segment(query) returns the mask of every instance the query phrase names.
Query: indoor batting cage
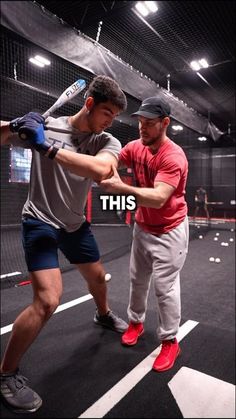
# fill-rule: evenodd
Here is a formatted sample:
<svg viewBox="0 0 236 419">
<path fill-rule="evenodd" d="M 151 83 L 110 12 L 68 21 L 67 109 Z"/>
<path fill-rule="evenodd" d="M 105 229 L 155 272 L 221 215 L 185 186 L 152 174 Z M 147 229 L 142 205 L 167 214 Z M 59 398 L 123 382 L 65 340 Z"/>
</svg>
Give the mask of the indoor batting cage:
<svg viewBox="0 0 236 419">
<path fill-rule="evenodd" d="M 0 255 L 1 321 L 0 410 L 4 419 L 29 417 L 42 418 L 208 418 L 235 417 L 235 207 L 235 2 L 228 0 L 191 1 L 61 0 L 4 1 L 0 3 L 1 38 L 0 42 L 1 60 L 1 127 Z"/>
<path fill-rule="evenodd" d="M 138 124 L 131 114 L 137 110 L 143 98 L 158 94 L 169 100 L 171 107 L 171 123 L 168 129 L 169 135 L 175 142 L 183 147 L 189 162 L 189 175 L 186 192 L 186 197 L 189 209 L 189 216 L 193 215 L 195 189 L 203 183 L 207 189 L 209 200 L 213 203 L 210 209 L 212 217 L 229 218 L 234 216 L 235 201 L 234 194 L 234 164 L 235 154 L 230 141 L 220 141 L 224 132 L 208 118 L 200 114 L 172 93 L 168 76 L 161 86 L 153 76 L 149 52 L 144 50 L 144 46 L 136 44 L 134 39 L 131 49 L 124 40 L 113 41 L 106 39 L 101 22 L 89 29 L 90 37 L 53 14 L 37 2 L 14 2 L 3 1 L 1 7 L 1 119 L 8 121 L 31 111 L 42 113 L 49 108 L 66 88 L 79 78 L 85 79 L 87 86 L 97 74 L 109 75 L 118 81 L 126 95 L 128 104 L 127 110 L 118 117 L 108 131 L 118 138 L 123 146 L 133 139 L 138 138 Z M 31 154 L 30 150 L 5 145 L 1 151 L 1 221 L 2 243 L 2 275 L 9 271 L 7 265 L 9 250 L 14 248 L 14 271 L 22 272 L 24 264 L 20 238 L 21 213 L 23 205 L 27 197 L 30 172 Z M 100 196 L 102 192 L 100 186 L 94 183 L 88 197 L 86 208 L 86 217 L 95 225 L 132 226 L 134 216 L 132 212 L 123 213 L 119 211 L 102 211 Z M 54 117 L 75 114 L 81 107 L 84 100 L 84 91 L 54 112 Z M 134 181 L 131 168 L 120 171 L 124 181 L 132 185 Z M 32 59 L 38 55 L 45 57 L 49 63 L 42 68 L 32 64 Z M 99 43 L 100 31 L 105 45 L 110 46 L 110 50 Z M 62 256 L 63 267 L 67 263 Z M 116 19 L 113 14 L 110 24 Z M 11 256 L 8 264 L 13 263 Z"/>
</svg>

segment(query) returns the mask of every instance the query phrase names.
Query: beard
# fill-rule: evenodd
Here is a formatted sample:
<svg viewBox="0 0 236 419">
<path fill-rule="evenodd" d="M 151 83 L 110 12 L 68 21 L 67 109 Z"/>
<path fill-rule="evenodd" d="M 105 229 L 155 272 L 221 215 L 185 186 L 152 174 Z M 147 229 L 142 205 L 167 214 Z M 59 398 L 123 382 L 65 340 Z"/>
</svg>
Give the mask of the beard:
<svg viewBox="0 0 236 419">
<path fill-rule="evenodd" d="M 158 147 L 163 137 L 164 130 L 161 122 L 161 126 L 160 126 L 158 131 L 156 131 L 155 136 L 150 136 L 146 133 L 145 132 L 141 133 L 140 134 L 141 141 L 143 145 L 149 147 L 154 148 Z"/>
<path fill-rule="evenodd" d="M 151 137 L 142 137 L 141 135 L 141 141 L 144 146 L 152 146 L 158 144 L 159 140 L 160 142 L 161 136 L 153 137 L 149 138 Z"/>
</svg>

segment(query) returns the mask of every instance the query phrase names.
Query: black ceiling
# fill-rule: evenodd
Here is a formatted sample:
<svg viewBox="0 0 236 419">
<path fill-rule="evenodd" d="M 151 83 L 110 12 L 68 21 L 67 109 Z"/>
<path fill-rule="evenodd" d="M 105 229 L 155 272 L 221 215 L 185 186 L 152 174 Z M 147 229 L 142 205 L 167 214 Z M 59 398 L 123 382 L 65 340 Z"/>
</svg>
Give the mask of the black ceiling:
<svg viewBox="0 0 236 419">
<path fill-rule="evenodd" d="M 157 1 L 158 9 L 156 13 L 145 18 L 145 22 L 134 13 L 133 9 L 136 2 L 132 1 L 70 1 L 51 0 L 37 2 L 51 12 L 96 41 L 98 33 L 99 22 L 103 21 L 100 26 L 99 43 L 139 71 L 156 82 L 162 87 L 167 88 L 167 75 L 170 74 L 170 91 L 189 106 L 208 118 L 222 131 L 227 132 L 230 127 L 231 136 L 235 137 L 235 12 L 235 1 Z M 209 68 L 200 70 L 198 75 L 190 69 L 189 64 L 194 58 L 199 59 L 205 57 L 210 64 Z"/>
</svg>

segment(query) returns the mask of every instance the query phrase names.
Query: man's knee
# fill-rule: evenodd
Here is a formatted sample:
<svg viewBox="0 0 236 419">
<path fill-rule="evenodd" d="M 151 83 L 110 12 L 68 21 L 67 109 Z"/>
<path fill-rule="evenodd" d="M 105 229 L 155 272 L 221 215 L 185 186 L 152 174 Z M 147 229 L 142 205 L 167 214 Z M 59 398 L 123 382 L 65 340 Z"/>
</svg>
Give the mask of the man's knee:
<svg viewBox="0 0 236 419">
<path fill-rule="evenodd" d="M 78 267 L 81 273 L 86 280 L 89 285 L 96 284 L 103 284 L 105 281 L 105 271 L 100 261 L 90 264 L 82 265 L 78 265 Z"/>
<path fill-rule="evenodd" d="M 104 284 L 105 282 L 105 274 L 104 270 L 100 269 L 102 270 L 99 269 L 92 277 L 91 276 L 88 282 L 91 284 L 91 283 L 96 284 Z"/>
<path fill-rule="evenodd" d="M 57 308 L 60 302 L 60 297 L 58 296 L 52 296 L 48 295 L 50 296 L 45 296 L 37 301 L 37 306 L 40 316 L 44 318 L 46 320 L 50 318 Z"/>
</svg>

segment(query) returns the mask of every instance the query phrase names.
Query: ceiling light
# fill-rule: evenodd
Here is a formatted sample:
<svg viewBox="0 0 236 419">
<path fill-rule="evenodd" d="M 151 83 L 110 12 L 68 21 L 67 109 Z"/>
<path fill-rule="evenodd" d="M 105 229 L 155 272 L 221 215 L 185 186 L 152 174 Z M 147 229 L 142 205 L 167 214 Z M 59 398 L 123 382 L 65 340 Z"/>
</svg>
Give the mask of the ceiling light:
<svg viewBox="0 0 236 419">
<path fill-rule="evenodd" d="M 36 55 L 34 58 L 45 65 L 50 65 L 51 63 L 49 60 L 39 55 Z"/>
<path fill-rule="evenodd" d="M 191 68 L 195 71 L 197 71 L 201 68 L 198 62 L 196 61 L 192 61 L 190 64 Z"/>
<path fill-rule="evenodd" d="M 178 131 L 182 131 L 183 129 L 183 127 L 179 125 L 173 125 L 172 128 L 173 130 Z"/>
<path fill-rule="evenodd" d="M 202 68 L 207 68 L 209 65 L 206 59 L 203 58 L 199 60 L 195 60 L 190 63 L 191 68 L 195 71 L 199 71 Z"/>
<path fill-rule="evenodd" d="M 198 137 L 198 140 L 203 142 L 208 140 L 207 139 L 207 138 L 203 136 L 204 137 Z"/>
<path fill-rule="evenodd" d="M 44 67 L 45 65 L 41 62 L 37 60 L 36 59 L 31 57 L 30 59 L 29 57 L 29 61 L 35 65 L 39 66 L 40 67 Z"/>
<path fill-rule="evenodd" d="M 136 3 L 135 7 L 142 16 L 147 16 L 149 14 L 148 10 L 143 3 L 144 2 L 139 2 L 137 3 Z"/>
<path fill-rule="evenodd" d="M 201 64 L 201 67 L 206 68 L 209 66 L 207 60 L 203 58 L 204 59 L 200 59 L 199 62 L 200 66 Z"/>
<path fill-rule="evenodd" d="M 158 7 L 154 1 L 144 1 L 145 5 L 148 9 L 150 12 L 156 12 L 158 9 Z"/>
</svg>

